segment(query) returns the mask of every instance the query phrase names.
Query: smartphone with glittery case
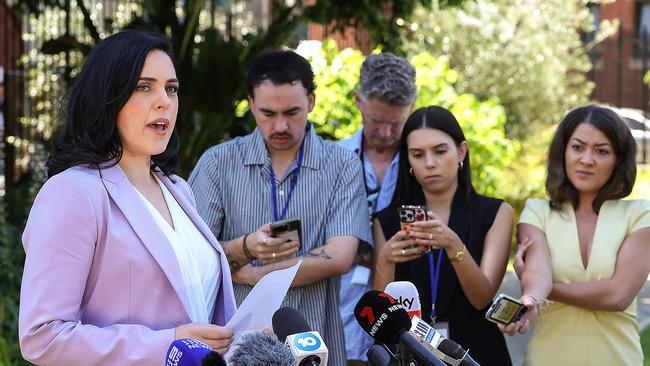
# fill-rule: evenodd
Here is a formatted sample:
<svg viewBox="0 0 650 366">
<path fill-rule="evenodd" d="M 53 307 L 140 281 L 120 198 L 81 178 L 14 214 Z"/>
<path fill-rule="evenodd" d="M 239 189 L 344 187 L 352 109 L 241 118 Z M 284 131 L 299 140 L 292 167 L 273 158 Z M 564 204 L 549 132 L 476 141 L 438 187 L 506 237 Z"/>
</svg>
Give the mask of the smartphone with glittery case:
<svg viewBox="0 0 650 366">
<path fill-rule="evenodd" d="M 398 214 L 400 222 L 400 229 L 409 228 L 409 225 L 415 222 L 423 221 L 427 220 L 427 215 L 425 206 L 401 205 L 403 206 L 398 207 Z M 406 249 L 416 248 L 420 246 L 418 244 L 414 244 Z"/>
</svg>

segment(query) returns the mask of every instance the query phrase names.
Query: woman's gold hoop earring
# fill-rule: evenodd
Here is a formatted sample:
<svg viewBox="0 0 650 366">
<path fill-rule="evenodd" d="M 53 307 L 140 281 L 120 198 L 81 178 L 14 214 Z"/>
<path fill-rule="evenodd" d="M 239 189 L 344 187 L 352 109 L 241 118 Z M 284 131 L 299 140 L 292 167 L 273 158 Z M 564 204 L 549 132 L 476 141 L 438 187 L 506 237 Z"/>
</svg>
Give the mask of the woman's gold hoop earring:
<svg viewBox="0 0 650 366">
<path fill-rule="evenodd" d="M 459 164 L 459 170 L 462 170 L 463 166 L 463 161 L 460 161 Z"/>
<path fill-rule="evenodd" d="M 413 170 L 412 166 L 409 170 L 409 172 L 412 176 L 413 174 Z"/>
</svg>

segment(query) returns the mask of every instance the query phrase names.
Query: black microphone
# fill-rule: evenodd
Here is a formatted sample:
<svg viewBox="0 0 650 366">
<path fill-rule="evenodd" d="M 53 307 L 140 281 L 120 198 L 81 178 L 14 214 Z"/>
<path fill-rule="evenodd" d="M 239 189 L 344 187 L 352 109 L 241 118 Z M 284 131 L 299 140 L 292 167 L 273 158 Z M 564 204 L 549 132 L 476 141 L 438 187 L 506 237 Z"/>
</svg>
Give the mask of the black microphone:
<svg viewBox="0 0 650 366">
<path fill-rule="evenodd" d="M 214 351 L 213 351 L 209 353 L 203 358 L 203 359 L 200 366 L 227 366 L 227 364 L 224 358 L 218 353 Z"/>
<path fill-rule="evenodd" d="M 290 307 L 285 307 L 277 310 L 274 314 L 272 320 L 273 329 L 280 341 L 284 341 L 293 356 L 293 358 L 298 366 L 327 366 L 328 354 L 328 350 L 320 334 L 316 331 L 311 331 L 309 325 L 302 315 L 297 310 Z"/>
<path fill-rule="evenodd" d="M 168 349 L 165 361 L 165 366 L 226 366 L 226 363 L 222 356 L 212 350 L 210 346 L 200 341 L 188 338 L 186 339 L 180 339 L 173 341 Z"/>
<path fill-rule="evenodd" d="M 288 348 L 274 335 L 261 332 L 255 332 L 244 335 L 238 343 L 238 347 L 233 352 L 229 360 L 229 365 L 234 366 L 295 366 L 294 357 Z"/>
<path fill-rule="evenodd" d="M 375 344 L 368 349 L 366 353 L 368 360 L 368 366 L 397 366 L 397 361 L 393 354 L 384 346 Z"/>
<path fill-rule="evenodd" d="M 407 348 L 414 355 L 425 364 L 431 366 L 445 366 L 445 363 L 436 356 L 408 332 L 411 326 L 411 321 L 405 309 L 393 298 L 389 295 L 380 291 L 373 290 L 365 293 L 357 303 L 354 310 L 355 317 L 360 325 L 371 337 L 380 342 L 386 344 L 393 344 L 398 341 L 402 346 Z"/>
</svg>

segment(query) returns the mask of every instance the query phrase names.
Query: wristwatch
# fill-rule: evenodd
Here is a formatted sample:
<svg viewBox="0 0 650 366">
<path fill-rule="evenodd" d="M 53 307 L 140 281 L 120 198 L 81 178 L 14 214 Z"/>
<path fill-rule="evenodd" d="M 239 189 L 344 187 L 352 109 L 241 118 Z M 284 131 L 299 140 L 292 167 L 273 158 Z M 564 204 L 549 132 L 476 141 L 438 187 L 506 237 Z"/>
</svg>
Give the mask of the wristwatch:
<svg viewBox="0 0 650 366">
<path fill-rule="evenodd" d="M 450 261 L 455 262 L 460 262 L 464 259 L 466 247 L 463 244 L 463 248 L 459 251 L 453 256 L 449 256 Z"/>
</svg>

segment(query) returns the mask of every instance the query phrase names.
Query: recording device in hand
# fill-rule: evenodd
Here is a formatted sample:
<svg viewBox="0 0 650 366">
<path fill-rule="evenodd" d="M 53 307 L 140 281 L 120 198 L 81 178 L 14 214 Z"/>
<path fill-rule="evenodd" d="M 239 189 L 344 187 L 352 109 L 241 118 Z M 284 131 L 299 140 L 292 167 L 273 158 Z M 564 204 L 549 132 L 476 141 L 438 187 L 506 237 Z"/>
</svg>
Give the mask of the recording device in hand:
<svg viewBox="0 0 650 366">
<path fill-rule="evenodd" d="M 446 366 L 443 362 L 429 350 L 425 346 L 420 343 L 408 332 L 411 326 L 411 322 L 405 309 L 393 298 L 384 292 L 373 290 L 365 293 L 357 303 L 354 310 L 355 317 L 362 328 L 372 337 L 376 340 L 384 344 L 390 345 L 399 342 L 401 346 L 413 354 L 416 359 L 425 365 L 434 366 Z"/>
<path fill-rule="evenodd" d="M 273 328 L 280 341 L 284 341 L 291 353 L 298 366 L 327 366 L 328 354 L 328 350 L 320 334 L 316 331 L 312 331 L 309 325 L 302 315 L 296 309 L 289 307 L 279 308 L 274 314 L 272 321 Z"/>
<path fill-rule="evenodd" d="M 271 236 L 276 237 L 283 238 L 289 241 L 296 241 L 301 245 L 301 221 L 300 217 L 293 217 L 273 222 L 270 225 L 271 232 Z"/>
<path fill-rule="evenodd" d="M 210 346 L 200 341 L 192 339 L 178 339 L 173 342 L 168 349 L 165 360 L 165 366 L 226 366 L 226 363 L 222 356 L 212 350 Z"/>
<path fill-rule="evenodd" d="M 495 323 L 506 324 L 520 320 L 523 315 L 525 314 L 528 309 L 527 307 L 517 300 L 504 294 L 499 294 L 487 311 L 485 315 L 486 319 Z"/>
<path fill-rule="evenodd" d="M 384 292 L 391 296 L 400 304 L 404 307 L 410 317 L 416 316 L 421 317 L 421 305 L 418 291 L 415 285 L 408 281 L 393 281 L 388 284 L 385 289 Z"/>
<path fill-rule="evenodd" d="M 278 339 L 276 335 L 259 332 L 253 332 L 243 336 L 237 344 L 238 345 L 230 357 L 229 362 L 229 366 L 293 366 L 296 364 L 293 356 L 290 350 Z"/>
</svg>

